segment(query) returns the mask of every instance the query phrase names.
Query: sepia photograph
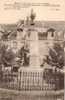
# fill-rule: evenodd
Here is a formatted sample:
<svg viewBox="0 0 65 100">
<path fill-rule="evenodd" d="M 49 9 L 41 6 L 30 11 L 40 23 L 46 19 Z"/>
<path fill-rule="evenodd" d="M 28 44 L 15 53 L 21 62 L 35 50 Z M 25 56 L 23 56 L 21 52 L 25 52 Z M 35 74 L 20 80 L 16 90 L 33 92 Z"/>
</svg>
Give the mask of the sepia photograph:
<svg viewBox="0 0 65 100">
<path fill-rule="evenodd" d="M 65 65 L 65 21 L 63 20 L 43 20 L 42 17 L 42 10 L 41 12 L 41 16 L 38 10 L 38 12 L 32 7 L 35 6 L 40 6 L 44 5 L 45 6 L 49 6 L 49 4 L 45 3 L 41 5 L 41 2 L 40 4 L 33 3 L 31 9 L 29 9 L 29 13 L 23 12 L 26 13 L 25 17 L 22 17 L 18 15 L 19 19 L 15 20 L 17 17 L 15 18 L 11 20 L 7 17 L 6 19 L 4 18 L 2 21 L 2 16 L 4 13 L 1 15 L 1 11 L 0 13 L 1 17 L 0 22 L 0 100 L 64 100 L 64 83 Z M 20 2 L 15 2 L 15 6 L 13 4 L 8 4 L 7 2 L 4 4 L 5 8 L 4 8 L 7 12 L 8 8 L 9 10 L 13 9 L 13 11 L 16 6 L 19 11 L 21 9 Z M 27 5 L 24 3 L 24 6 L 30 6 L 32 4 L 27 4 Z M 54 5 L 55 7 L 60 6 L 58 5 Z M 21 15 L 24 15 L 22 10 Z M 52 18 L 48 16 L 47 16 L 46 18 Z M 35 18 L 40 18 L 40 20 L 38 20 Z M 9 16 L 9 15 L 5 15 L 4 17 Z M 12 15 L 14 14 L 10 15 L 11 16 L 14 16 Z M 12 8 L 13 6 L 15 7 L 13 8 Z M 10 20 L 10 24 L 9 21 L 9 19 Z M 11 22 L 14 21 L 14 23 Z M 29 8 L 24 8 L 27 9 Z M 7 21 L 8 19 L 8 23 Z"/>
</svg>

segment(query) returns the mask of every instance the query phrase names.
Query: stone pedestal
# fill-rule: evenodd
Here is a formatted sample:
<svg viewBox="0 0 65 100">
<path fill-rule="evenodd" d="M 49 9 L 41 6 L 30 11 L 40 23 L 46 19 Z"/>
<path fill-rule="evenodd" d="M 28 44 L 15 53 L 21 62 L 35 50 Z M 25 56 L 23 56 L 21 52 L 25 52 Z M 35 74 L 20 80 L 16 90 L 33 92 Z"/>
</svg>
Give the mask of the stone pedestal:
<svg viewBox="0 0 65 100">
<path fill-rule="evenodd" d="M 38 68 L 40 64 L 39 61 L 39 49 L 38 46 L 39 48 L 38 43 L 38 34 L 36 30 L 34 29 L 33 28 L 30 32 L 30 65 L 31 67 Z"/>
</svg>

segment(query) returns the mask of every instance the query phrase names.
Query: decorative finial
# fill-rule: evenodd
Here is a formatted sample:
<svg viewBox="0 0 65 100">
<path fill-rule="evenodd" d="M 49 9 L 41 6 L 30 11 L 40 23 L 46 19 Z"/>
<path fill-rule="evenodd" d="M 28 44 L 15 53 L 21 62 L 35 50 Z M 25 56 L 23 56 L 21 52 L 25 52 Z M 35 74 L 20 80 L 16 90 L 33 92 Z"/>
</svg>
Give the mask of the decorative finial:
<svg viewBox="0 0 65 100">
<path fill-rule="evenodd" d="M 30 17 L 31 21 L 31 25 L 34 25 L 34 22 L 36 15 L 33 10 L 34 9 L 31 9 L 31 13 Z"/>
</svg>

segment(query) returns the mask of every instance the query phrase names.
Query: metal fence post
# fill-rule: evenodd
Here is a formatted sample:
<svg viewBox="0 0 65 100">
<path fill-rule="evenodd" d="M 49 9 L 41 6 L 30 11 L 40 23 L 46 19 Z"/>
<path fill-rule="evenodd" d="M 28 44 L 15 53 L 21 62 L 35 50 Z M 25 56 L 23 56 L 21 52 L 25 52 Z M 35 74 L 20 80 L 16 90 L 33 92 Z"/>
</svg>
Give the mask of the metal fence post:
<svg viewBox="0 0 65 100">
<path fill-rule="evenodd" d="M 20 70 L 20 75 L 19 86 L 19 90 L 21 90 L 21 72 Z"/>
</svg>

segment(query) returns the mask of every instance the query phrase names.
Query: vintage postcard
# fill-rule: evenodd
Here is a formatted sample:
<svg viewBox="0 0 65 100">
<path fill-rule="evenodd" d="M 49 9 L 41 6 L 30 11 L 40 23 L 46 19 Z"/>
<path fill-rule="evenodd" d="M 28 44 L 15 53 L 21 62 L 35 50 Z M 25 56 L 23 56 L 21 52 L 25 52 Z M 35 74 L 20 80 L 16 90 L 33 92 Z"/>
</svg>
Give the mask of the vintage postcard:
<svg viewBox="0 0 65 100">
<path fill-rule="evenodd" d="M 0 2 L 0 100 L 64 100 L 64 84 L 65 66 L 65 12 L 65 1 L 63 0 L 3 0 L 1 1 Z"/>
</svg>

